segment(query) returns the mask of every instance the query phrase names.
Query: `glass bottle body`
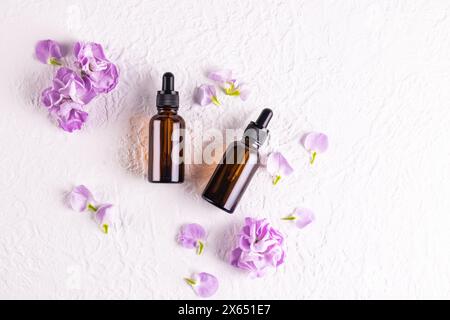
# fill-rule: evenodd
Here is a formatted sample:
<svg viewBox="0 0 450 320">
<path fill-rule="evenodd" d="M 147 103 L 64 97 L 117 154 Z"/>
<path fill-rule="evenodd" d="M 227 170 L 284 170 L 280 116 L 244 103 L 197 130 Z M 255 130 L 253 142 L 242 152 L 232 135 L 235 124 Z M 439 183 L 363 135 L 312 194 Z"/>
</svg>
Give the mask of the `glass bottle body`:
<svg viewBox="0 0 450 320">
<path fill-rule="evenodd" d="M 249 184 L 259 166 L 259 154 L 256 146 L 249 141 L 237 141 L 229 145 L 208 183 L 202 195 L 205 200 L 225 211 L 229 213 L 233 213 Z"/>
<path fill-rule="evenodd" d="M 180 183 L 184 181 L 184 161 L 183 157 L 184 147 L 184 136 L 185 123 L 182 117 L 178 115 L 175 109 L 168 107 L 166 108 L 158 108 L 158 113 L 151 118 L 149 126 L 149 156 L 148 178 L 149 182 L 158 183 Z"/>
</svg>

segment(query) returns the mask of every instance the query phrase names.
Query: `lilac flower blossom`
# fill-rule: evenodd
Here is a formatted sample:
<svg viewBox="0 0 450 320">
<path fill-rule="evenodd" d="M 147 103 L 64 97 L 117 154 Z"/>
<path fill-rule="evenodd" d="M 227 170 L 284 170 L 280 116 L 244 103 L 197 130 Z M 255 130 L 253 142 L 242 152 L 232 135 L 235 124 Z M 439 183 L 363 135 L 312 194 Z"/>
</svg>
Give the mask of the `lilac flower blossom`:
<svg viewBox="0 0 450 320">
<path fill-rule="evenodd" d="M 88 114 L 84 107 L 100 93 L 106 93 L 115 88 L 118 82 L 118 70 L 115 64 L 114 64 L 107 59 L 100 44 L 94 43 L 85 43 L 77 42 L 74 47 L 74 54 L 76 59 L 75 66 L 80 69 L 81 75 L 69 68 L 63 67 L 58 70 L 51 86 L 41 92 L 41 102 L 48 110 L 52 119 L 56 121 L 63 130 L 70 132 L 81 129 L 82 125 L 87 121 Z M 54 65 L 62 65 L 59 60 L 62 56 L 60 47 L 57 43 L 51 40 L 42 40 L 37 43 L 35 50 L 36 56 L 41 62 Z"/>
<path fill-rule="evenodd" d="M 53 85 L 42 92 L 41 97 L 41 102 L 48 110 L 52 118 L 56 120 L 60 127 L 65 131 L 72 132 L 75 130 L 79 130 L 87 119 L 88 115 L 83 106 L 88 103 L 94 98 L 96 94 L 93 90 L 89 79 L 83 79 L 72 70 L 68 68 L 63 67 L 58 70 L 53 82 Z"/>
<path fill-rule="evenodd" d="M 241 269 L 247 270 L 252 276 L 261 277 L 266 273 L 269 268 L 275 268 L 281 265 L 285 259 L 285 252 L 283 248 L 284 239 L 280 232 L 272 227 L 265 219 L 258 219 L 247 217 L 245 223 L 238 236 L 237 247 L 231 253 L 231 257 L 230 264 Z"/>
<path fill-rule="evenodd" d="M 74 47 L 74 53 L 76 60 L 76 65 L 81 69 L 83 77 L 89 78 L 96 93 L 108 93 L 117 86 L 119 74 L 116 65 L 109 61 L 105 55 L 102 46 L 97 43 L 89 42 L 85 43 L 81 42 L 77 42 Z"/>
</svg>

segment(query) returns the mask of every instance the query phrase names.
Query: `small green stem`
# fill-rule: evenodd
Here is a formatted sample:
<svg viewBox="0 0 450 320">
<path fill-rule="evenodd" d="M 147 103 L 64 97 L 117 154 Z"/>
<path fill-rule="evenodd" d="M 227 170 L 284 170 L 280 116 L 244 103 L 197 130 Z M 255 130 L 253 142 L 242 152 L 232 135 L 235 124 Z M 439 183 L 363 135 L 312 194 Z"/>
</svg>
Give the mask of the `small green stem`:
<svg viewBox="0 0 450 320">
<path fill-rule="evenodd" d="M 280 219 L 282 220 L 291 221 L 296 219 L 296 217 L 291 215 L 289 215 Z"/>
<path fill-rule="evenodd" d="M 97 210 L 97 208 L 93 205 L 89 203 L 88 202 L 87 209 L 93 211 L 91 212 L 96 212 Z"/>
<path fill-rule="evenodd" d="M 233 82 L 228 82 L 226 83 L 230 86 L 226 88 L 224 88 L 224 91 L 226 95 L 233 95 L 234 91 L 235 91 L 235 87 Z"/>
<path fill-rule="evenodd" d="M 195 280 L 188 278 L 183 279 L 190 285 L 192 286 L 196 285 L 196 284 Z"/>
<path fill-rule="evenodd" d="M 198 241 L 197 252 L 198 255 L 201 255 L 204 249 L 204 245 L 205 246 L 203 242 L 202 241 Z"/>
<path fill-rule="evenodd" d="M 311 156 L 310 164 L 313 165 L 314 162 L 316 158 L 317 154 L 317 153 L 318 152 L 314 151 Z"/>
<path fill-rule="evenodd" d="M 280 181 L 281 177 L 280 175 L 276 175 L 273 180 L 273 185 L 275 185 Z"/>
<path fill-rule="evenodd" d="M 217 105 L 215 106 L 219 106 L 221 105 L 217 97 L 216 96 L 212 96 L 211 100 L 213 104 Z"/>
<path fill-rule="evenodd" d="M 48 59 L 48 64 L 55 66 L 60 66 L 63 64 L 60 61 L 53 57 L 52 57 Z"/>
</svg>

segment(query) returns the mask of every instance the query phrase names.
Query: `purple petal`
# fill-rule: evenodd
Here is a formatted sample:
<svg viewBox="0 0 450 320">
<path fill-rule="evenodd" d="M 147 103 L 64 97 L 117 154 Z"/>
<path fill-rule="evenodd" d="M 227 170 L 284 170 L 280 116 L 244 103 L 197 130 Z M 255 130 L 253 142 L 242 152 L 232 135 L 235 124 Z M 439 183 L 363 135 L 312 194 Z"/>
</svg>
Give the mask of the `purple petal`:
<svg viewBox="0 0 450 320">
<path fill-rule="evenodd" d="M 243 251 L 239 248 L 235 248 L 235 249 L 231 251 L 230 258 L 230 264 L 236 267 L 238 267 L 238 265 L 239 259 Z"/>
<path fill-rule="evenodd" d="M 251 92 L 251 91 L 248 85 L 244 84 L 241 84 L 239 87 L 239 89 L 240 97 L 242 101 L 246 101 L 248 98 Z"/>
<path fill-rule="evenodd" d="M 97 205 L 97 208 L 95 216 L 97 222 L 100 224 L 110 223 L 113 219 L 112 210 L 110 209 L 114 206 L 111 204 L 99 204 L 101 205 Z"/>
<path fill-rule="evenodd" d="M 49 64 L 49 60 L 52 58 L 56 59 L 60 59 L 62 56 L 60 46 L 55 41 L 51 40 L 41 40 L 36 44 L 35 51 L 36 56 L 39 61 L 45 64 Z"/>
<path fill-rule="evenodd" d="M 293 170 L 286 158 L 279 152 L 272 152 L 268 157 L 267 161 L 267 165 L 266 167 L 268 172 L 272 175 L 280 175 L 287 176 L 291 174 L 292 174 Z"/>
<path fill-rule="evenodd" d="M 206 237 L 206 232 L 202 226 L 198 224 L 194 223 L 193 224 L 189 224 L 183 225 L 180 229 L 180 231 L 177 237 L 177 242 L 182 246 L 186 248 L 193 248 L 197 247 L 198 241 L 205 241 Z"/>
<path fill-rule="evenodd" d="M 93 197 L 90 191 L 84 185 L 75 186 L 68 196 L 68 203 L 71 208 L 77 211 L 81 212 L 85 210 L 86 210 L 88 203 L 93 201 Z"/>
<path fill-rule="evenodd" d="M 77 59 L 82 59 L 83 57 L 92 58 L 96 58 L 102 60 L 107 60 L 102 47 L 100 44 L 92 42 L 77 42 L 74 46 L 74 54 Z"/>
<path fill-rule="evenodd" d="M 60 103 L 63 97 L 62 96 L 62 95 L 51 87 L 44 90 L 41 95 L 41 101 L 44 106 L 48 108 L 49 108 Z"/>
<path fill-rule="evenodd" d="M 268 263 L 269 264 L 273 267 L 277 267 L 280 265 L 284 263 L 285 257 L 285 253 L 280 246 L 274 246 L 265 254 L 265 258 Z"/>
<path fill-rule="evenodd" d="M 312 133 L 308 133 L 303 139 L 302 138 L 304 147 L 309 151 L 318 152 L 316 153 L 321 153 L 325 152 L 328 148 L 328 138 L 325 134 L 316 132 L 310 132 Z"/>
<path fill-rule="evenodd" d="M 208 74 L 208 78 L 214 81 L 222 83 L 227 82 L 232 80 L 232 71 L 227 69 L 223 69 L 225 70 L 219 70 L 211 72 Z"/>
<path fill-rule="evenodd" d="M 204 84 L 200 86 L 199 86 L 196 90 L 194 98 L 196 102 L 202 106 L 205 106 L 211 103 L 214 96 L 216 96 L 216 92 L 215 87 L 211 85 Z"/>
<path fill-rule="evenodd" d="M 315 220 L 315 218 L 314 214 L 310 209 L 304 208 L 296 208 L 294 211 L 293 216 L 297 217 L 296 218 L 295 223 L 298 228 L 303 228 Z"/>
<path fill-rule="evenodd" d="M 101 205 L 97 207 L 97 211 L 95 213 L 95 217 L 97 222 L 104 233 L 108 233 L 110 226 L 113 222 L 115 217 L 114 213 L 114 209 L 113 205 L 109 204 L 101 204 Z"/>
<path fill-rule="evenodd" d="M 201 273 L 194 274 L 193 273 L 192 278 L 196 283 L 192 287 L 194 291 L 198 296 L 203 297 L 209 297 L 213 295 L 218 289 L 219 283 L 217 278 L 213 275 L 205 272 L 201 272 Z"/>
<path fill-rule="evenodd" d="M 109 204 L 101 204 L 97 206 L 95 213 L 95 218 L 101 229 L 104 233 L 108 234 L 108 233 L 110 226 L 113 222 L 114 218 L 113 209 L 113 205 Z"/>
<path fill-rule="evenodd" d="M 112 63 L 108 63 L 105 70 L 99 72 L 95 72 L 91 73 L 90 78 L 95 89 L 97 93 L 107 93 L 113 90 L 117 86 L 118 82 L 119 74 L 116 65 Z"/>
</svg>

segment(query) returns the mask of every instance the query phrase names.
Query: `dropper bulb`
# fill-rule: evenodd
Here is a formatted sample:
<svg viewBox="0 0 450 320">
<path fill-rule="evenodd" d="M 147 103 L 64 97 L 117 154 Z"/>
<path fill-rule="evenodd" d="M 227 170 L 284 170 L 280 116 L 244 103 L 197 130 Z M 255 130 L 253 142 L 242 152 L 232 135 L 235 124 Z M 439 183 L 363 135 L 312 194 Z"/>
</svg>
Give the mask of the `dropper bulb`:
<svg viewBox="0 0 450 320">
<path fill-rule="evenodd" d="M 168 72 L 165 72 L 162 79 L 162 91 L 164 91 L 169 92 L 174 91 L 174 76 L 172 73 Z"/>
<path fill-rule="evenodd" d="M 261 129 L 266 128 L 267 128 L 268 125 L 273 115 L 272 109 L 266 108 L 265 109 L 264 108 L 255 122 L 256 126 Z"/>
</svg>

